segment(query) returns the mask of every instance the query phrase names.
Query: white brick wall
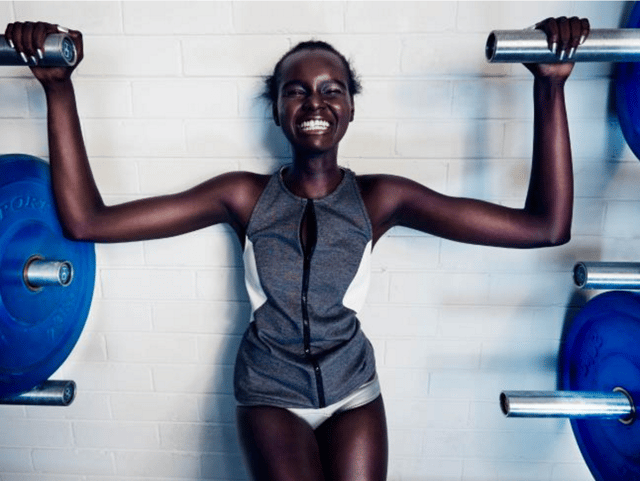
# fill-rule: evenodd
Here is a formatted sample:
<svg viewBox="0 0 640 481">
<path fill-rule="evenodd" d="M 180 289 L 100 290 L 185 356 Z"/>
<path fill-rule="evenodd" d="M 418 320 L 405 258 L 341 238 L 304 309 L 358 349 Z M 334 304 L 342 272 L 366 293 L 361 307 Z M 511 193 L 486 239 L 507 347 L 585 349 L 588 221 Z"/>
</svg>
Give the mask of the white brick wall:
<svg viewBox="0 0 640 481">
<path fill-rule="evenodd" d="M 358 172 L 401 173 L 448 194 L 472 196 L 518 206 L 525 196 L 532 137 L 531 78 L 523 66 L 486 64 L 483 48 L 489 30 L 526 27 L 552 14 L 589 16 L 595 28 L 618 28 L 627 8 L 626 2 L 85 2 L 0 2 L 0 20 L 42 19 L 83 30 L 87 56 L 74 75 L 86 143 L 99 185 L 108 203 L 183 189 L 219 173 L 239 169 L 268 173 L 285 160 L 290 150 L 258 97 L 261 79 L 290 45 L 310 37 L 326 39 L 351 57 L 364 82 L 364 93 L 356 99 L 356 118 L 341 148 L 342 162 Z M 576 293 L 569 274 L 576 260 L 636 261 L 640 229 L 634 220 L 640 199 L 638 162 L 625 143 L 610 106 L 611 65 L 580 64 L 566 87 L 575 162 L 576 202 L 572 242 L 547 250 L 513 251 L 456 244 L 403 229 L 395 229 L 376 246 L 369 302 L 362 315 L 363 326 L 375 346 L 387 409 L 391 445 L 389 480 L 439 480 L 582 481 L 590 478 L 566 420 L 506 420 L 499 411 L 498 394 L 504 389 L 555 389 L 558 343 L 565 319 L 593 292 Z M 79 393 L 69 408 L 0 406 L 0 481 L 95 481 L 246 480 L 235 433 L 232 379 L 235 351 L 248 319 L 248 302 L 242 285 L 241 252 L 230 228 L 219 226 L 169 240 L 97 246 L 98 271 L 92 309 L 80 342 L 54 378 L 75 379 Z M 25 68 L 3 67 L 0 81 L 0 150 L 47 157 L 44 95 Z"/>
</svg>

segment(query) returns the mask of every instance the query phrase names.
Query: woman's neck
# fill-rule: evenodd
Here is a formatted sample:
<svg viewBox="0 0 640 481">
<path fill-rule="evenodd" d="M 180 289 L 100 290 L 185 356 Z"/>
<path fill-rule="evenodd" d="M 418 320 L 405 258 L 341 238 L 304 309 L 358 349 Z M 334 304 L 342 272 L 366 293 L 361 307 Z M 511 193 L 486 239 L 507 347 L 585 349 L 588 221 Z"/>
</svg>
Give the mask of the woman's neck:
<svg viewBox="0 0 640 481">
<path fill-rule="evenodd" d="M 294 158 L 293 165 L 284 170 L 282 174 L 285 184 L 290 191 L 299 197 L 314 199 L 324 197 L 335 190 L 342 180 L 343 176 L 343 172 L 338 165 L 336 158 L 316 157 L 318 158 L 306 159 L 303 161 Z"/>
</svg>

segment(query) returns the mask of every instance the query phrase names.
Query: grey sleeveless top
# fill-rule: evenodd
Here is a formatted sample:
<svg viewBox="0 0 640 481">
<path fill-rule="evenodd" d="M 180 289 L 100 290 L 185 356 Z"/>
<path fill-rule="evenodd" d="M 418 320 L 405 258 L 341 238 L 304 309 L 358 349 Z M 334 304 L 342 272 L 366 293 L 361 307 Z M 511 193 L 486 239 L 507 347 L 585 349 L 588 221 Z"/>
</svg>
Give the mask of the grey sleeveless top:
<svg viewBox="0 0 640 481">
<path fill-rule="evenodd" d="M 369 380 L 375 373 L 374 350 L 360 328 L 357 312 L 363 305 L 369 281 L 372 228 L 353 173 L 343 168 L 344 178 L 334 192 L 323 198 L 310 200 L 295 196 L 285 187 L 280 171 L 272 176 L 253 211 L 247 228 L 244 257 L 245 265 L 245 282 L 252 306 L 252 320 L 242 339 L 235 364 L 234 389 L 237 402 L 246 405 L 268 405 L 282 407 L 317 408 L 337 402 Z M 307 242 L 304 248 L 300 236 L 302 219 L 307 218 Z"/>
</svg>

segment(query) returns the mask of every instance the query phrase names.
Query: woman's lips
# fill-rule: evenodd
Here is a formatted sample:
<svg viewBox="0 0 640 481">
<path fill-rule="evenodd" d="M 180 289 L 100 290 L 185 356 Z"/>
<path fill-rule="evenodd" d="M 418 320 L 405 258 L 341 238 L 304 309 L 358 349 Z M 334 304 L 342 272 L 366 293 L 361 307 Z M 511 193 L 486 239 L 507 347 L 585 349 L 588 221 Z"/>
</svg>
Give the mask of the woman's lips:
<svg viewBox="0 0 640 481">
<path fill-rule="evenodd" d="M 329 129 L 330 123 L 324 120 L 316 119 L 308 120 L 301 123 L 298 126 L 299 129 L 304 132 L 321 132 Z"/>
</svg>

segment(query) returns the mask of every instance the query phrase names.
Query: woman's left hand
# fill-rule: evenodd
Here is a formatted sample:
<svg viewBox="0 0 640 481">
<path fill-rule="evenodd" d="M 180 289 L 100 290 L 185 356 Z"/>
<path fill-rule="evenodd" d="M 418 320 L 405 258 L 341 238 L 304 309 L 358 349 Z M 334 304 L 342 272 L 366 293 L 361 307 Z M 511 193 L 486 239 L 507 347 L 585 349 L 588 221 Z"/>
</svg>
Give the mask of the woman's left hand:
<svg viewBox="0 0 640 481">
<path fill-rule="evenodd" d="M 574 62 L 571 61 L 576 51 L 589 35 L 590 31 L 590 25 L 588 19 L 575 17 L 568 18 L 564 17 L 550 18 L 538 23 L 535 28 L 545 32 L 550 50 L 557 56 L 559 63 L 550 63 L 546 64 L 528 63 L 524 65 L 537 77 L 554 77 L 562 79 L 567 79 L 573 68 Z"/>
<path fill-rule="evenodd" d="M 69 79 L 72 73 L 82 60 L 83 56 L 83 42 L 81 32 L 62 28 L 57 25 L 44 22 L 15 22 L 7 25 L 4 35 L 9 44 L 14 46 L 16 51 L 25 61 L 25 65 L 30 66 L 34 76 L 38 79 L 45 89 L 52 84 Z M 43 54 L 45 38 L 51 33 L 65 33 L 70 36 L 76 47 L 77 62 L 72 67 L 39 67 L 38 63 Z"/>
</svg>

